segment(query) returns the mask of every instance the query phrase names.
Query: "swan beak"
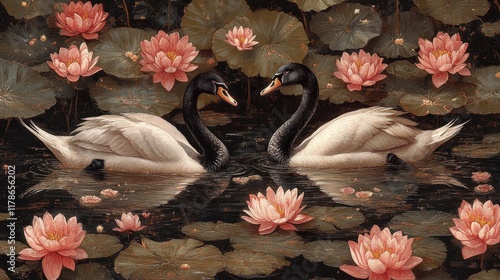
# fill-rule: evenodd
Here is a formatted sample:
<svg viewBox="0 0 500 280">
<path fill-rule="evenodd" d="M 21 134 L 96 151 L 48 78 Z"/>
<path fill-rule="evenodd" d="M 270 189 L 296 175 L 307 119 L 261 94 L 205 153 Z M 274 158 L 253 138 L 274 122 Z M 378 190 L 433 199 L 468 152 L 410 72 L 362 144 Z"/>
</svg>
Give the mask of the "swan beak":
<svg viewBox="0 0 500 280">
<path fill-rule="evenodd" d="M 272 80 L 272 81 L 266 88 L 261 91 L 260 95 L 263 96 L 264 96 L 280 88 L 282 84 L 279 78 L 277 77 Z"/>
<path fill-rule="evenodd" d="M 225 88 L 221 86 L 217 86 L 217 94 L 221 99 L 230 104 L 233 106 L 237 106 L 238 105 L 237 101 L 233 98 Z"/>
</svg>

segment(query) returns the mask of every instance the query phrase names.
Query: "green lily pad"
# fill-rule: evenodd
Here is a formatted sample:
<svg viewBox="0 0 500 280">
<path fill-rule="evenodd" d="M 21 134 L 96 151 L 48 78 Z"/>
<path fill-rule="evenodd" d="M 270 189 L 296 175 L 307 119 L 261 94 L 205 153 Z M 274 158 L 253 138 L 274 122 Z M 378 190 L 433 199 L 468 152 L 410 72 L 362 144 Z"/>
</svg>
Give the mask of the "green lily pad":
<svg viewBox="0 0 500 280">
<path fill-rule="evenodd" d="M 336 207 L 316 206 L 305 208 L 302 212 L 316 218 L 312 221 L 316 220 L 323 221 L 332 224 L 336 227 L 342 229 L 350 229 L 355 227 L 361 224 L 366 220 L 363 214 L 354 208 L 350 207 Z M 301 229 L 305 226 L 307 227 L 309 223 L 304 223 Z"/>
<path fill-rule="evenodd" d="M 238 16 L 243 16 L 252 11 L 250 9 L 245 0 L 219 1 L 193 0 L 187 7 L 186 11 L 182 19 L 181 26 L 185 34 L 189 35 L 190 42 L 199 49 L 212 49 L 212 40 L 216 31 L 222 28 L 226 24 Z"/>
<path fill-rule="evenodd" d="M 373 39 L 374 40 L 370 42 L 371 50 L 381 56 L 392 58 L 403 57 L 407 58 L 417 55 L 416 51 L 419 47 L 418 43 L 418 39 L 421 38 L 429 39 L 433 37 L 434 33 L 434 27 L 430 19 L 414 10 L 399 13 L 399 22 L 395 14 L 390 15 L 384 23 L 383 31 L 381 35 Z"/>
<path fill-rule="evenodd" d="M 500 134 L 491 134 L 484 136 L 482 141 L 478 142 L 474 142 L 460 145 L 452 148 L 452 152 L 457 155 L 462 156 L 473 158 L 489 158 L 500 155 Z"/>
<path fill-rule="evenodd" d="M 433 88 L 429 89 L 426 94 L 408 94 L 402 97 L 400 101 L 400 106 L 407 112 L 409 112 L 418 116 L 425 116 L 429 114 L 438 115 L 444 115 L 449 113 L 455 108 L 459 108 L 467 103 L 467 97 L 464 91 L 458 88 L 448 86 L 437 89 Z"/>
<path fill-rule="evenodd" d="M 138 63 L 141 59 L 141 51 L 140 42 L 146 40 L 150 40 L 152 36 L 156 35 L 156 32 L 151 30 L 147 31 L 140 29 L 125 27 L 121 27 L 112 29 L 103 34 L 100 35 L 99 42 L 92 50 L 93 50 L 95 56 L 99 56 L 99 66 L 108 74 L 110 74 L 120 78 L 140 78 L 148 75 L 140 71 L 141 65 Z"/>
<path fill-rule="evenodd" d="M 369 40 L 381 34 L 382 28 L 382 21 L 378 13 L 369 7 L 354 3 L 342 3 L 332 7 L 331 9 L 325 12 L 320 12 L 312 16 L 310 26 L 312 31 L 316 33 L 323 42 L 329 45 L 330 49 L 335 50 L 357 49 L 365 46 Z"/>
<path fill-rule="evenodd" d="M 468 101 L 466 105 L 466 108 L 469 112 L 479 114 L 496 114 L 500 113 L 500 66 L 491 66 L 480 69 L 475 69 L 471 71 L 471 76 L 464 78 L 464 81 L 475 85 L 475 90 L 468 91 L 467 94 Z"/>
<path fill-rule="evenodd" d="M 296 233 L 292 232 L 283 232 L 279 231 L 268 235 L 263 236 L 247 232 L 231 237 L 230 242 L 232 247 L 237 250 L 242 250 L 254 252 L 259 252 L 279 257 L 284 256 L 292 258 L 297 256 L 303 253 L 303 249 L 304 243 Z"/>
<path fill-rule="evenodd" d="M 296 3 L 301 11 L 305 11 L 308 12 L 312 10 L 316 11 L 317 12 L 324 10 L 334 5 L 344 2 L 346 0 L 318 0 L 314 1 L 306 0 L 288 0 L 289 2 Z"/>
<path fill-rule="evenodd" d="M 118 238 L 114 236 L 106 234 L 86 234 L 84 239 L 80 247 L 86 251 L 89 259 L 109 257 L 119 251 L 123 248 L 123 246 Z"/>
<path fill-rule="evenodd" d="M 54 0 L 32 1 L 8 0 L 0 0 L 9 14 L 17 19 L 30 19 L 34 18 L 38 16 L 44 16 L 49 14 L 53 12 L 56 1 Z"/>
<path fill-rule="evenodd" d="M 197 222 L 183 227 L 181 231 L 189 237 L 192 238 L 205 241 L 212 241 L 219 240 L 228 239 L 232 236 L 241 232 L 242 228 L 236 224 L 225 223 L 218 221 L 217 223 L 209 222 Z"/>
<path fill-rule="evenodd" d="M 467 278 L 467 280 L 495 280 L 500 279 L 500 270 L 496 269 L 492 269 L 488 271 L 482 271 L 478 273 L 472 275 Z"/>
<path fill-rule="evenodd" d="M 396 61 L 396 62 L 389 64 L 385 71 L 389 74 L 391 74 L 395 76 L 396 77 L 402 78 L 406 80 L 419 80 L 428 76 L 427 72 L 418 68 L 414 63 L 411 63 L 407 61 Z"/>
<path fill-rule="evenodd" d="M 489 9 L 490 5 L 487 0 L 413 0 L 414 4 L 418 7 L 420 12 L 425 15 L 429 15 L 435 19 L 449 25 L 458 25 L 470 22 L 477 19 L 480 16 L 484 16 Z"/>
<path fill-rule="evenodd" d="M 223 256 L 217 248 L 211 245 L 205 245 L 200 241 L 192 239 L 175 239 L 164 242 L 158 242 L 143 238 L 141 244 L 134 242 L 126 249 L 119 253 L 115 260 L 115 271 L 127 279 L 198 279 L 211 278 L 219 272 L 223 271 L 226 265 Z"/>
<path fill-rule="evenodd" d="M 29 118 L 44 113 L 46 109 L 50 108 L 55 102 L 53 87 L 51 83 L 37 72 L 26 66 L 16 63 L 10 63 L 0 59 L 0 79 L 2 82 L 0 85 L 0 118 L 16 117 Z"/>
<path fill-rule="evenodd" d="M 84 264 L 77 264 L 74 271 L 67 269 L 63 269 L 61 275 L 58 279 L 65 280 L 77 280 L 100 279 L 113 279 L 110 273 L 107 268 L 99 264 L 95 263 L 88 263 Z"/>
<path fill-rule="evenodd" d="M 120 80 L 111 76 L 107 76 L 100 79 L 91 89 L 91 95 L 96 101 L 100 109 L 107 111 L 114 114 L 133 112 L 147 113 L 161 116 L 166 114 L 176 108 L 180 101 L 177 95 L 170 92 L 166 92 L 160 84 L 152 84 L 149 79 L 125 80 Z"/>
<path fill-rule="evenodd" d="M 433 236 L 451 236 L 450 227 L 454 226 L 452 219 L 457 217 L 454 215 L 439 211 L 429 210 L 431 211 L 408 211 L 393 217 L 389 224 L 392 230 L 399 230 L 410 236 L 428 237 Z"/>
<path fill-rule="evenodd" d="M 221 125 L 219 126 L 225 125 L 231 123 L 231 119 L 226 115 L 228 114 L 219 113 L 212 111 L 200 111 L 199 113 L 200 117 L 205 125 L 212 127 Z M 180 113 L 175 115 L 172 119 L 175 122 L 179 124 L 185 124 L 182 113 Z"/>
<path fill-rule="evenodd" d="M 445 244 L 441 241 L 437 239 L 433 238 L 415 238 L 412 245 L 413 251 L 413 256 L 417 256 L 422 258 L 423 262 L 419 264 L 416 268 L 423 271 L 429 271 L 433 270 L 442 265 L 446 258 L 447 254 L 447 249 Z"/>
<path fill-rule="evenodd" d="M 236 18 L 215 33 L 212 49 L 217 60 L 227 62 L 230 68 L 235 69 L 241 68 L 241 71 L 249 77 L 253 77 L 259 75 L 262 77 L 272 77 L 277 69 L 284 64 L 292 62 L 301 62 L 307 54 L 309 41 L 302 25 L 296 18 L 285 13 L 266 10 L 258 10 L 258 11 Z M 233 26 L 241 26 L 252 29 L 255 36 L 255 40 L 259 42 L 252 50 L 240 51 L 235 47 L 229 44 L 225 41 L 227 32 L 235 27 Z"/>
<path fill-rule="evenodd" d="M 340 241 L 336 240 L 332 241 L 328 240 L 319 240 L 317 241 L 309 242 L 305 244 L 304 249 L 304 258 L 314 262 L 322 262 L 326 265 L 334 267 L 339 267 L 344 264 L 353 262 L 351 256 L 349 247 L 347 241 Z"/>
<path fill-rule="evenodd" d="M 496 21 L 498 22 L 487 22 L 482 24 L 481 26 L 481 30 L 485 36 L 489 37 L 493 37 L 500 34 L 500 21 Z"/>
<path fill-rule="evenodd" d="M 259 252 L 244 251 L 236 250 L 225 254 L 224 255 L 226 263 L 226 271 L 234 275 L 242 277 L 255 277 L 269 275 L 277 269 L 279 269 L 290 264 L 291 263 L 283 258 L 280 258 L 272 255 Z"/>
</svg>

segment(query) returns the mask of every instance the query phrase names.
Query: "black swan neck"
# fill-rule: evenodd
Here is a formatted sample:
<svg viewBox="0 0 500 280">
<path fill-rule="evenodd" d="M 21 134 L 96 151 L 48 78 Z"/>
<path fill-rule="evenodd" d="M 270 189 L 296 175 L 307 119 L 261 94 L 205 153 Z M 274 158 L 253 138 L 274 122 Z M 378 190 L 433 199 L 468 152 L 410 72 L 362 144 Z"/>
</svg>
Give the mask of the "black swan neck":
<svg viewBox="0 0 500 280">
<path fill-rule="evenodd" d="M 311 71 L 305 71 L 306 75 L 301 78 L 302 79 L 296 83 L 303 85 L 303 94 L 301 102 L 295 113 L 283 124 L 278 128 L 271 138 L 268 147 L 268 153 L 269 159 L 273 162 L 284 165 L 287 165 L 292 155 L 293 145 L 297 137 L 307 124 L 309 122 L 315 111 L 319 100 L 319 88 L 317 79 Z"/>
<path fill-rule="evenodd" d="M 202 152 L 201 156 L 199 159 L 200 164 L 209 172 L 216 172 L 226 167 L 230 159 L 229 153 L 226 147 L 201 121 L 197 108 L 197 99 L 201 93 L 197 86 L 193 83 L 188 85 L 184 95 L 183 108 L 183 117 L 188 129 L 193 136 L 195 140 L 201 148 Z"/>
</svg>

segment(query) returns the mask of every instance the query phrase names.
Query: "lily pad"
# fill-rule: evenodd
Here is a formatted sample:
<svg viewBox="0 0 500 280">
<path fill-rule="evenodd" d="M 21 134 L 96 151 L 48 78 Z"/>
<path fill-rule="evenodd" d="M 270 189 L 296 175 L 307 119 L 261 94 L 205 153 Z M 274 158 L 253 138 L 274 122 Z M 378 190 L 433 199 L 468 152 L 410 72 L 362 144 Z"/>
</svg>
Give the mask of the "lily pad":
<svg viewBox="0 0 500 280">
<path fill-rule="evenodd" d="M 449 25 L 458 25 L 470 22 L 477 19 L 478 17 L 486 14 L 490 6 L 489 1 L 485 0 L 413 0 L 414 4 L 418 7 L 420 12 L 425 15 L 429 15 L 435 19 Z"/>
<path fill-rule="evenodd" d="M 3 221 L 12 216 L 8 213 L 0 213 L 0 221 Z"/>
<path fill-rule="evenodd" d="M 491 66 L 480 69 L 471 71 L 471 76 L 465 78 L 464 81 L 476 85 L 475 90 L 467 92 L 468 101 L 466 105 L 466 108 L 469 112 L 479 114 L 496 114 L 500 113 L 500 66 Z"/>
<path fill-rule="evenodd" d="M 141 58 L 141 53 L 140 42 L 146 40 L 150 40 L 152 36 L 156 35 L 156 32 L 152 31 L 145 31 L 141 29 L 126 27 L 121 27 L 112 29 L 101 35 L 99 39 L 99 43 L 92 49 L 95 55 L 100 57 L 99 62 L 99 66 L 107 73 L 120 78 L 139 78 L 147 76 L 145 73 L 140 71 L 141 66 L 139 62 Z"/>
<path fill-rule="evenodd" d="M 427 90 L 427 93 L 423 94 L 408 94 L 402 97 L 400 101 L 400 106 L 407 112 L 409 112 L 418 116 L 425 116 L 429 114 L 438 115 L 444 115 L 449 113 L 455 108 L 459 108 L 467 103 L 467 97 L 464 91 L 455 87 L 448 86 L 446 87 L 442 87 L 438 89 L 432 88 Z"/>
<path fill-rule="evenodd" d="M 231 252 L 224 254 L 224 256 L 226 263 L 226 271 L 234 275 L 245 277 L 255 277 L 269 275 L 277 269 L 279 269 L 290 264 L 283 258 L 279 258 L 275 256 L 268 254 L 257 252 L 235 250 Z"/>
<path fill-rule="evenodd" d="M 217 223 L 209 222 L 197 222 L 183 227 L 181 231 L 189 237 L 205 241 L 212 241 L 219 240 L 228 239 L 232 236 L 241 232 L 242 228 L 236 224 L 225 223 L 218 221 Z"/>
<path fill-rule="evenodd" d="M 13 242 L 12 241 L 12 240 L 0 240 L 0 254 L 2 255 L 6 255 L 11 253 L 10 249 L 12 248 L 10 247 L 15 247 L 15 253 L 18 254 L 19 254 L 19 252 L 28 247 L 20 241 L 16 240 L 14 240 L 16 242 L 13 244 L 9 244 L 9 241 Z"/>
<path fill-rule="evenodd" d="M 200 111 L 199 113 L 200 117 L 205 125 L 213 127 L 214 126 L 225 125 L 231 123 L 231 119 L 226 115 L 228 114 L 219 113 L 212 111 Z M 175 115 L 172 119 L 174 121 L 179 124 L 185 124 L 182 113 L 180 113 Z"/>
<path fill-rule="evenodd" d="M 424 280 L 437 280 L 435 279 L 444 280 L 451 280 L 453 279 L 451 275 L 442 269 L 436 269 L 426 272 L 422 272 L 414 271 L 416 275 L 417 278 L 415 279 Z"/>
<path fill-rule="evenodd" d="M 46 109 L 50 108 L 55 102 L 53 87 L 51 83 L 37 72 L 26 66 L 16 63 L 10 63 L 0 59 L 0 79 L 2 82 L 0 85 L 0 118 L 14 117 L 29 118 L 44 113 Z"/>
<path fill-rule="evenodd" d="M 293 232 L 283 232 L 279 231 L 271 234 L 262 236 L 257 234 L 252 234 L 247 232 L 230 238 L 230 242 L 232 247 L 237 250 L 242 250 L 254 252 L 259 252 L 273 255 L 279 257 L 284 256 L 292 258 L 297 256 L 303 253 L 303 249 L 304 243 L 298 235 Z"/>
<path fill-rule="evenodd" d="M 91 89 L 91 95 L 96 101 L 100 109 L 107 111 L 114 114 L 133 112 L 146 113 L 162 116 L 170 112 L 177 107 L 180 101 L 177 95 L 170 92 L 166 92 L 160 84 L 152 84 L 149 79 L 125 80 L 120 80 L 111 76 L 107 76 L 100 79 Z"/>
<path fill-rule="evenodd" d="M 305 11 L 308 12 L 312 10 L 316 11 L 317 12 L 324 10 L 334 5 L 344 2 L 346 0 L 318 0 L 314 1 L 306 0 L 288 0 L 289 2 L 296 3 L 301 11 Z"/>
<path fill-rule="evenodd" d="M 86 251 L 89 259 L 96 258 L 101 258 L 108 257 L 114 254 L 123 248 L 123 246 L 118 238 L 114 236 L 106 234 L 86 234 L 84 239 L 80 247 Z"/>
<path fill-rule="evenodd" d="M 311 242 L 305 244 L 304 249 L 304 258 L 314 262 L 322 262 L 326 265 L 334 267 L 339 267 L 344 264 L 348 263 L 352 263 L 351 253 L 347 241 L 340 241 L 336 240 L 332 241 L 328 240 L 320 240 Z"/>
<path fill-rule="evenodd" d="M 104 280 L 106 279 L 111 280 L 113 278 L 107 268 L 99 264 L 95 263 L 88 263 L 84 264 L 77 264 L 74 271 L 67 269 L 63 269 L 61 275 L 58 279 L 65 280 L 81 280 L 96 279 L 100 279 Z"/>
<path fill-rule="evenodd" d="M 134 242 L 117 256 L 115 260 L 115 271 L 127 279 L 197 279 L 210 278 L 214 276 L 219 272 L 223 271 L 226 265 L 223 256 L 217 248 L 211 245 L 205 245 L 200 241 L 192 239 L 175 239 L 164 242 L 158 242 L 143 238 L 141 244 Z"/>
<path fill-rule="evenodd" d="M 489 158 L 494 157 L 500 155 L 500 140 L 498 136 L 499 134 L 491 134 L 484 137 L 482 141 L 478 142 L 474 142 L 460 145 L 452 148 L 452 152 L 457 155 L 462 156 L 473 158 Z"/>
<path fill-rule="evenodd" d="M 496 21 L 498 22 L 487 22 L 482 24 L 481 26 L 481 30 L 485 36 L 492 37 L 493 37 L 500 34 L 500 21 Z"/>
<path fill-rule="evenodd" d="M 492 269 L 488 271 L 482 271 L 478 273 L 472 275 L 467 278 L 467 280 L 495 280 L 500 279 L 500 270 L 496 269 Z"/>
<path fill-rule="evenodd" d="M 376 53 L 381 56 L 392 58 L 402 57 L 407 58 L 417 55 L 416 51 L 419 47 L 418 43 L 418 39 L 421 38 L 429 39 L 433 37 L 434 33 L 434 27 L 430 19 L 414 10 L 406 11 L 399 14 L 400 19 L 398 20 L 396 14 L 393 14 L 389 16 L 384 24 L 383 31 L 381 35 L 373 39 L 370 43 L 371 49 Z"/>
<path fill-rule="evenodd" d="M 187 7 L 186 11 L 182 19 L 181 26 L 184 32 L 188 35 L 190 40 L 197 49 L 212 49 L 212 40 L 216 31 L 220 29 L 229 22 L 238 16 L 243 16 L 252 11 L 250 9 L 245 0 L 219 1 L 193 0 Z"/>
<path fill-rule="evenodd" d="M 9 0 L 1 0 L 0 2 L 2 3 L 9 14 L 17 19 L 30 19 L 38 16 L 42 16 L 47 15 L 53 12 L 54 6 L 56 2 L 55 0 L 31 1 Z"/>
<path fill-rule="evenodd" d="M 424 271 L 430 271 L 442 265 L 446 258 L 447 254 L 447 249 L 445 244 L 441 241 L 437 239 L 433 238 L 415 238 L 412 245 L 413 251 L 413 256 L 417 256 L 422 258 L 423 262 L 418 265 L 417 269 Z"/>
<path fill-rule="evenodd" d="M 9 277 L 8 277 L 6 272 L 4 271 L 6 270 L 0 269 L 0 280 L 8 280 L 11 278 Z"/>
<path fill-rule="evenodd" d="M 426 71 L 420 69 L 413 63 L 411 63 L 407 61 L 396 61 L 396 62 L 389 64 L 385 71 L 389 74 L 391 74 L 395 76 L 396 77 L 402 78 L 406 80 L 418 80 L 424 78 L 428 75 Z"/>
<path fill-rule="evenodd" d="M 363 214 L 354 208 L 350 207 L 336 207 L 316 206 L 305 208 L 302 212 L 316 218 L 312 221 L 316 220 L 323 221 L 332 224 L 336 227 L 342 229 L 350 229 L 355 227 L 361 224 L 366 220 Z M 304 226 L 308 226 L 307 222 Z M 301 230 L 303 227 L 301 225 Z"/>
<path fill-rule="evenodd" d="M 236 18 L 215 33 L 212 49 L 217 60 L 227 62 L 230 68 L 235 69 L 241 68 L 241 71 L 249 77 L 253 77 L 259 75 L 262 77 L 272 77 L 277 69 L 284 64 L 292 62 L 301 62 L 307 54 L 309 41 L 302 25 L 296 18 L 285 13 L 266 10 L 258 10 L 258 11 Z M 255 40 L 259 42 L 252 50 L 240 51 L 235 47 L 229 44 L 225 41 L 227 32 L 235 27 L 233 26 L 241 26 L 252 29 L 255 36 Z"/>
<path fill-rule="evenodd" d="M 454 226 L 452 219 L 457 217 L 454 215 L 439 211 L 429 210 L 431 211 L 408 211 L 393 217 L 389 224 L 392 230 L 401 230 L 405 234 L 412 236 L 426 237 L 435 236 L 451 236 L 450 227 Z"/>
<path fill-rule="evenodd" d="M 381 34 L 382 28 L 382 21 L 378 13 L 369 7 L 354 3 L 343 3 L 334 6 L 329 10 L 325 12 L 320 12 L 312 16 L 310 26 L 312 31 L 316 33 L 323 42 L 329 45 L 330 49 L 335 50 L 357 49 L 365 46 L 369 40 Z"/>
</svg>

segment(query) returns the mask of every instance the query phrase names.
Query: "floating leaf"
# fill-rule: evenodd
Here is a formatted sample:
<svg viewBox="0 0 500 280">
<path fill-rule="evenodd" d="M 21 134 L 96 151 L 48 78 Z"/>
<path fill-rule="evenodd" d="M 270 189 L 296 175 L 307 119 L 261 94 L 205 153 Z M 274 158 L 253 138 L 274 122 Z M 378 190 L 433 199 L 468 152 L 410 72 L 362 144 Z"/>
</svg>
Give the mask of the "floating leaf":
<svg viewBox="0 0 500 280">
<path fill-rule="evenodd" d="M 334 6 L 326 12 L 320 12 L 312 16 L 310 27 L 313 32 L 315 32 L 324 43 L 329 44 L 330 49 L 335 50 L 357 49 L 365 46 L 369 40 L 381 34 L 382 22 L 378 13 L 369 7 L 354 3 L 343 3 Z"/>
<path fill-rule="evenodd" d="M 429 210 L 431 211 L 408 211 L 393 217 L 389 224 L 392 230 L 401 230 L 405 234 L 411 236 L 419 236 L 423 237 L 436 236 L 447 236 L 451 235 L 449 228 L 455 225 L 451 219 L 457 216 L 451 214 L 439 211 Z"/>
<path fill-rule="evenodd" d="M 346 0 L 318 0 L 314 1 L 306 0 L 288 0 L 289 2 L 296 3 L 301 11 L 305 11 L 308 12 L 312 10 L 316 11 L 317 12 L 324 10 L 334 5 L 344 2 Z"/>
<path fill-rule="evenodd" d="M 3 221 L 12 216 L 8 213 L 0 213 L 0 221 Z"/>
<path fill-rule="evenodd" d="M 350 229 L 359 225 L 364 222 L 365 218 L 363 214 L 357 210 L 351 207 L 336 207 L 316 206 L 305 208 L 302 212 L 311 216 L 315 218 L 314 220 L 318 220 L 326 222 L 334 225 L 338 228 L 343 229 Z M 308 226 L 307 223 L 303 226 Z"/>
<path fill-rule="evenodd" d="M 444 271 L 441 269 L 434 269 L 434 270 L 427 272 L 422 272 L 414 271 L 414 274 L 415 272 L 417 278 L 415 279 L 424 280 L 437 280 L 435 279 L 444 280 L 451 280 L 453 279 L 450 274 L 445 271 Z"/>
<path fill-rule="evenodd" d="M 0 1 L 5 7 L 5 8 L 9 14 L 17 19 L 31 19 L 38 16 L 42 16 L 50 14 L 54 10 L 54 6 L 56 2 L 55 0 L 31 1 L 9 0 L 2 0 Z"/>
<path fill-rule="evenodd" d="M 221 0 L 214 1 L 198 0 L 193 0 L 187 7 L 186 11 L 182 19 L 181 26 L 183 30 L 189 37 L 190 42 L 199 49 L 212 49 L 212 40 L 216 31 L 222 28 L 226 24 L 238 16 L 243 16 L 251 11 L 249 7 L 244 0 L 221 1 Z"/>
<path fill-rule="evenodd" d="M 100 109 L 107 111 L 114 114 L 133 112 L 153 114 L 159 116 L 165 115 L 177 107 L 180 101 L 177 95 L 170 92 L 166 92 L 160 84 L 152 84 L 149 79 L 125 80 L 120 80 L 111 76 L 107 76 L 100 79 L 91 89 L 91 95 L 96 101 Z"/>
<path fill-rule="evenodd" d="M 467 280 L 495 280 L 500 279 L 500 270 L 496 269 L 492 269 L 488 271 L 482 271 L 478 273 L 472 275 L 467 278 Z"/>
<path fill-rule="evenodd" d="M 55 103 L 55 99 L 51 83 L 37 72 L 26 66 L 16 63 L 10 63 L 0 59 L 0 79 L 2 82 L 0 85 L 0 118 L 14 117 L 29 118 L 43 113 Z"/>
<path fill-rule="evenodd" d="M 95 263 L 88 263 L 84 264 L 80 264 L 76 265 L 76 267 L 74 271 L 67 269 L 63 269 L 61 275 L 58 279 L 63 280 L 77 280 L 100 279 L 107 279 L 111 280 L 113 278 L 107 268 L 99 264 Z"/>
<path fill-rule="evenodd" d="M 123 246 L 118 238 L 114 236 L 106 234 L 86 234 L 84 239 L 80 247 L 86 251 L 89 259 L 96 258 L 101 258 L 108 257 L 114 254 L 123 248 Z"/>
<path fill-rule="evenodd" d="M 95 55 L 100 57 L 98 64 L 107 74 L 110 74 L 120 78 L 138 78 L 146 76 L 148 75 L 140 71 L 141 66 L 139 62 L 141 59 L 141 51 L 140 42 L 146 40 L 150 40 L 152 36 L 156 35 L 156 31 L 145 31 L 141 29 L 126 27 L 122 27 L 112 29 L 101 35 L 99 39 L 99 43 L 92 49 Z"/>
<path fill-rule="evenodd" d="M 8 280 L 11 278 L 7 276 L 6 272 L 2 269 L 0 269 L 0 280 Z"/>
<path fill-rule="evenodd" d="M 268 275 L 277 269 L 279 269 L 289 264 L 290 263 L 283 258 L 279 258 L 275 256 L 259 252 L 244 251 L 237 250 L 230 252 L 224 254 L 226 264 L 226 271 L 234 275 L 245 277 L 255 277 Z"/>
<path fill-rule="evenodd" d="M 307 53 L 309 41 L 301 23 L 294 17 L 287 14 L 274 11 L 264 10 L 259 10 L 245 16 L 236 18 L 221 29 L 215 33 L 212 49 L 217 60 L 227 61 L 230 68 L 235 69 L 241 68 L 242 72 L 251 77 L 259 75 L 262 77 L 271 77 L 279 67 L 286 63 L 295 62 L 301 62 Z M 235 26 L 241 26 L 251 28 L 259 43 L 253 47 L 253 50 L 240 51 L 235 47 L 225 42 L 226 34 Z"/>
<path fill-rule="evenodd" d="M 386 69 L 387 77 L 384 81 L 384 89 L 387 93 L 386 97 L 379 101 L 379 105 L 391 107 L 395 107 L 399 106 L 402 97 L 408 94 L 412 94 L 425 95 L 426 93 L 425 87 L 426 83 L 425 78 L 428 74 L 424 71 L 416 67 L 414 63 L 410 63 L 406 61 L 398 61 L 390 64 Z"/>
<path fill-rule="evenodd" d="M 418 7 L 420 12 L 425 15 L 429 15 L 435 19 L 449 25 L 458 25 L 478 19 L 476 17 L 485 15 L 490 6 L 488 0 L 413 0 L 414 4 Z"/>
<path fill-rule="evenodd" d="M 424 78 L 428 75 L 426 71 L 420 69 L 413 63 L 411 63 L 407 61 L 396 61 L 396 62 L 389 64 L 385 71 L 390 74 L 394 75 L 396 77 L 402 78 L 406 80 L 418 80 Z"/>
<path fill-rule="evenodd" d="M 115 271 L 122 275 L 125 279 L 197 279 L 210 278 L 224 269 L 226 265 L 223 256 L 217 248 L 211 245 L 204 245 L 200 241 L 192 239 L 175 239 L 164 242 L 156 242 L 143 237 L 142 244 L 134 242 L 117 256 L 115 260 Z"/>
<path fill-rule="evenodd" d="M 347 241 L 340 241 L 336 240 L 332 241 L 328 240 L 319 240 L 311 242 L 305 244 L 304 249 L 304 258 L 314 262 L 322 262 L 326 265 L 334 267 L 339 267 L 344 264 L 348 263 L 352 263 L 352 260 L 349 247 Z"/>
<path fill-rule="evenodd" d="M 412 245 L 413 251 L 413 256 L 417 256 L 422 258 L 423 262 L 418 265 L 417 269 L 424 271 L 429 271 L 434 269 L 442 265 L 446 258 L 447 254 L 447 249 L 445 244 L 441 241 L 437 239 L 433 238 L 415 238 Z"/>
<path fill-rule="evenodd" d="M 475 90 L 467 92 L 468 101 L 465 108 L 471 113 L 484 114 L 495 114 L 500 113 L 500 66 L 490 66 L 480 69 L 471 71 L 471 76 L 465 78 L 464 81 L 476 85 Z"/>
<path fill-rule="evenodd" d="M 205 125 L 213 127 L 214 126 L 225 125 L 231 123 L 231 119 L 226 115 L 228 114 L 219 113 L 212 111 L 200 111 L 199 113 L 200 117 Z M 185 124 L 182 113 L 180 113 L 175 115 L 172 119 L 175 122 L 179 124 Z"/>
<path fill-rule="evenodd" d="M 493 37 L 500 34 L 500 21 L 496 21 L 498 22 L 487 22 L 481 25 L 481 30 L 485 36 L 492 37 Z"/>
<path fill-rule="evenodd" d="M 466 143 L 462 145 L 456 146 L 452 148 L 452 152 L 455 154 L 472 158 L 489 158 L 494 157 L 500 155 L 500 139 L 499 134 L 491 134 L 485 136 L 481 142 Z"/>
<path fill-rule="evenodd" d="M 425 116 L 429 114 L 438 115 L 444 115 L 450 112 L 455 108 L 459 108 L 467 103 L 467 97 L 464 91 L 455 87 L 448 86 L 437 89 L 432 88 L 428 90 L 426 94 L 408 94 L 402 97 L 400 101 L 400 106 L 406 111 L 419 116 Z"/>
<path fill-rule="evenodd" d="M 41 18 L 37 18 L 32 20 L 15 24 L 8 27 L 6 31 L 0 34 L 0 58 L 11 61 L 15 61 L 30 66 L 42 63 L 46 65 L 46 61 L 50 58 L 50 53 L 58 51 L 58 47 L 61 46 L 63 41 L 59 35 L 47 28 L 45 20 Z M 42 1 L 34 1 L 38 3 Z"/>
<path fill-rule="evenodd" d="M 279 231 L 268 235 L 261 235 L 246 233 L 231 237 L 230 240 L 232 247 L 238 250 L 243 250 L 255 252 L 260 252 L 273 255 L 278 257 L 283 256 L 292 258 L 302 254 L 304 243 L 294 232 L 283 232 Z"/>
<path fill-rule="evenodd" d="M 9 239 L 9 240 L 0 240 L 0 254 L 2 255 L 6 255 L 11 253 L 11 247 L 15 247 L 14 250 L 15 248 L 14 252 L 17 254 L 19 254 L 19 252 L 26 248 L 28 248 L 29 247 L 22 243 L 21 242 L 21 241 Z M 9 241 L 12 243 L 13 240 L 16 243 L 10 244 Z"/>
<path fill-rule="evenodd" d="M 211 241 L 227 239 L 241 232 L 242 228 L 236 224 L 225 223 L 218 221 L 217 223 L 209 222 L 197 222 L 183 227 L 181 231 L 189 237 L 194 238 L 200 240 L 207 241 Z"/>
<path fill-rule="evenodd" d="M 414 10 L 399 13 L 400 20 L 398 20 L 396 14 L 393 14 L 389 16 L 384 24 L 383 31 L 381 35 L 373 39 L 374 40 L 370 42 L 371 50 L 381 56 L 392 58 L 403 57 L 411 57 L 417 54 L 416 50 L 419 48 L 418 41 L 419 38 L 431 39 L 434 34 L 434 28 L 430 19 Z"/>
</svg>

